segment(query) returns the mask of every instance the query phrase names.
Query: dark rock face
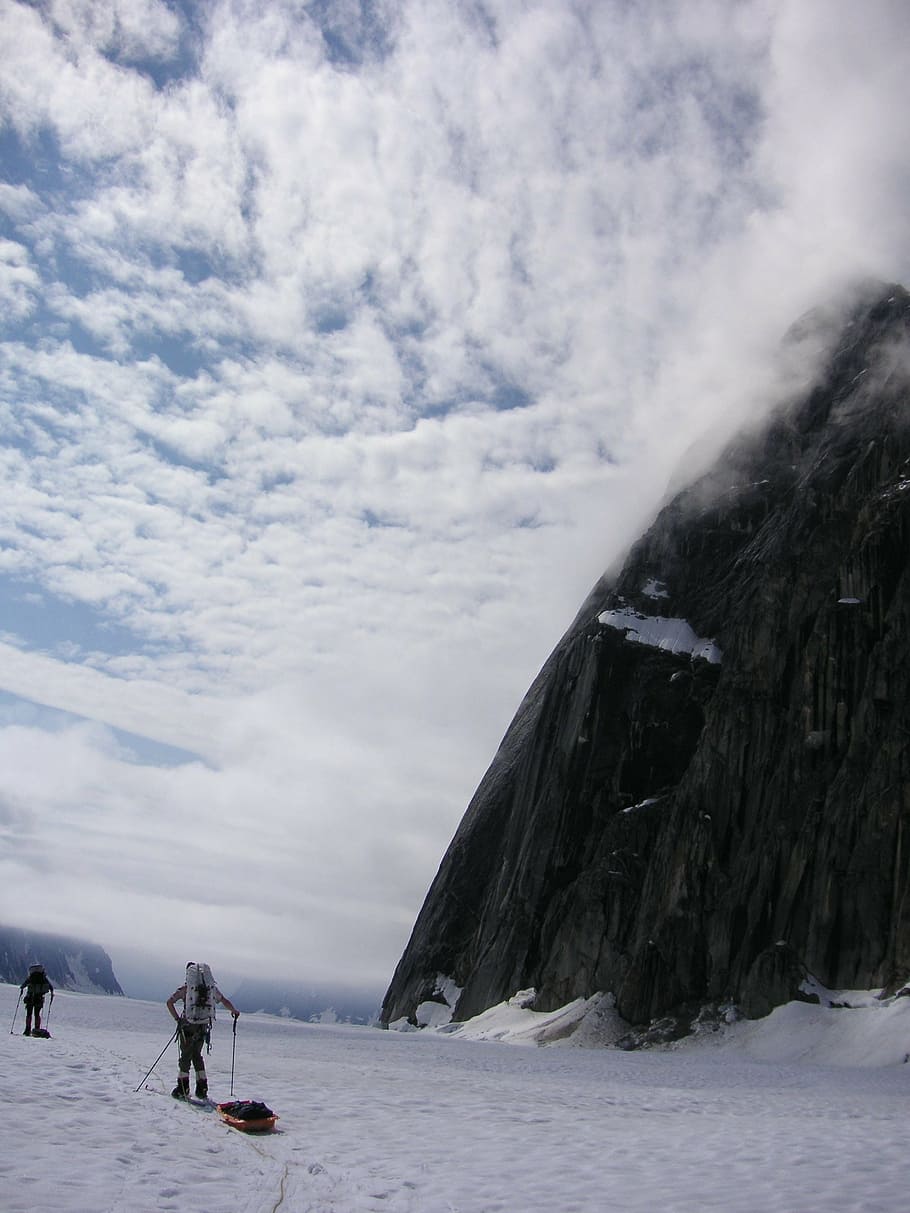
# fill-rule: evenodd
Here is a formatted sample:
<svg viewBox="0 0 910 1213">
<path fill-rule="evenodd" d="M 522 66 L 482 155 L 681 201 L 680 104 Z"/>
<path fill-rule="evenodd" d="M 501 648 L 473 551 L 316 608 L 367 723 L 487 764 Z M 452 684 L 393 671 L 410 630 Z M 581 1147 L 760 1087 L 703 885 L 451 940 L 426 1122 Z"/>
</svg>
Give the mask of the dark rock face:
<svg viewBox="0 0 910 1213">
<path fill-rule="evenodd" d="M 42 963 L 52 984 L 57 988 L 89 993 L 103 993 L 123 996 L 123 992 L 114 974 L 111 959 L 100 946 L 76 939 L 0 926 L 0 980 L 18 986 L 27 975 L 29 965 L 36 962 Z"/>
<path fill-rule="evenodd" d="M 805 968 L 830 988 L 873 987 L 910 974 L 910 388 L 910 295 L 895 287 L 854 311 L 818 385 L 805 400 L 730 447 L 712 471 L 673 499 L 630 553 L 619 575 L 601 580 L 525 697 L 445 856 L 384 1001 L 382 1022 L 412 1015 L 443 974 L 463 989 L 454 1016 L 463 1020 L 527 987 L 536 988 L 539 1010 L 610 990 L 626 1020 L 642 1024 L 680 1007 L 732 999 L 754 1016 L 791 997 Z"/>
</svg>

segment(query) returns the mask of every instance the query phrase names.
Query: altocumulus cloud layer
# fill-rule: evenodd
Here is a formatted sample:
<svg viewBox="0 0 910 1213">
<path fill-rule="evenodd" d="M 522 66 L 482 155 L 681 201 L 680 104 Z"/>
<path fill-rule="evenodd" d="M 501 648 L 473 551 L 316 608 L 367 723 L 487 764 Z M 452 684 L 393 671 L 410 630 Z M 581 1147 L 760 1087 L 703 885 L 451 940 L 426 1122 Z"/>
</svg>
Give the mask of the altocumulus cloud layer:
<svg viewBox="0 0 910 1213">
<path fill-rule="evenodd" d="M 151 0 L 0 1 L 0 365 L 3 475 L 0 481 L 0 802 L 2 919 L 93 936 L 119 957 L 136 948 L 179 966 L 192 951 L 236 972 L 352 981 L 380 988 L 390 974 L 442 852 L 519 698 L 594 579 L 648 519 L 681 452 L 761 410 L 785 388 L 771 351 L 794 317 L 858 277 L 908 280 L 906 82 L 910 68 L 910 14 L 902 0 L 700 0 L 635 6 L 623 0 L 315 0 L 311 3 L 162 3 Z"/>
</svg>

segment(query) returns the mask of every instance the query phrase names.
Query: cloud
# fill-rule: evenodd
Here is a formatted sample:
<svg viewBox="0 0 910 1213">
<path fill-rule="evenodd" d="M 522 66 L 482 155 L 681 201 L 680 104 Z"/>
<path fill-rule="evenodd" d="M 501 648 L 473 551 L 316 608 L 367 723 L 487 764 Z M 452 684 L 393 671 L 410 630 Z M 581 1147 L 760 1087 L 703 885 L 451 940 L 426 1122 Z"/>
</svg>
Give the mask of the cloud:
<svg viewBox="0 0 910 1213">
<path fill-rule="evenodd" d="M 51 0 L 44 9 L 56 30 L 83 50 L 88 48 L 107 55 L 137 62 L 169 58 L 177 52 L 180 38 L 180 24 L 176 15 L 167 5 L 155 0 Z"/>
<path fill-rule="evenodd" d="M 848 3 L 753 1 L 655 6 L 406 0 L 328 5 L 220 3 L 179 8 L 142 1 L 6 4 L 0 24 L 0 124 L 6 179 L 0 186 L 0 459 L 0 584 L 6 603 L 0 688 L 70 715 L 0 719 L 0 747 L 9 761 L 3 824 L 5 914 L 22 913 L 37 872 L 52 873 L 36 927 L 69 925 L 115 946 L 165 958 L 189 923 L 200 953 L 229 969 L 335 978 L 390 974 L 438 861 L 519 700 L 593 581 L 647 521 L 684 453 L 700 435 L 721 436 L 809 381 L 813 366 L 780 363 L 779 338 L 799 314 L 860 276 L 909 281 L 903 91 L 910 49 L 903 3 L 871 0 L 859 19 Z"/>
<path fill-rule="evenodd" d="M 35 305 L 34 300 L 36 290 L 39 284 L 39 278 L 32 265 L 27 248 L 13 241 L 0 239 L 0 301 L 8 315 L 19 321 L 31 313 Z"/>
</svg>

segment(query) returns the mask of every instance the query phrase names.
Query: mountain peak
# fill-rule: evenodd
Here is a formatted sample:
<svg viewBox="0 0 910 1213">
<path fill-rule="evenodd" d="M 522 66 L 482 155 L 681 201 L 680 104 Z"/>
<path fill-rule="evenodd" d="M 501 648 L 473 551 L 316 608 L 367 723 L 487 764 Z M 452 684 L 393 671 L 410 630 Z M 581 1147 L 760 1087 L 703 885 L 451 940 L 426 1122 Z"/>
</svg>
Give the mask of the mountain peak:
<svg viewBox="0 0 910 1213">
<path fill-rule="evenodd" d="M 384 1022 L 412 1015 L 445 975 L 461 992 L 455 1012 L 460 1020 L 531 987 L 543 1011 L 598 992 L 612 992 L 625 1019 L 639 1024 L 674 1009 L 730 1000 L 755 1015 L 797 992 L 803 973 L 831 988 L 880 985 L 910 970 L 909 849 L 901 843 L 910 808 L 906 737 L 910 729 L 910 377 L 910 295 L 892 286 L 847 311 L 811 391 L 732 443 L 709 472 L 670 500 L 616 575 L 602 578 L 528 692 L 444 857 L 384 1002 Z"/>
</svg>

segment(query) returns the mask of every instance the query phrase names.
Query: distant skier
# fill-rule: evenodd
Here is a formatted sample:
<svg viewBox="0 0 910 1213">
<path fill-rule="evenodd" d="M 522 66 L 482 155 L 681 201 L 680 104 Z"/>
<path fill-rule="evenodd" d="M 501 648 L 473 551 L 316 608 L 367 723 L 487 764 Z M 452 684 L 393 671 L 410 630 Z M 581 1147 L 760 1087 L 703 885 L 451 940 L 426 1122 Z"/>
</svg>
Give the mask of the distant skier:
<svg viewBox="0 0 910 1213">
<path fill-rule="evenodd" d="M 167 1001 L 168 1010 L 178 1024 L 179 1056 L 177 1085 L 172 1092 L 173 1098 L 188 1099 L 190 1094 L 189 1081 L 190 1065 L 194 1067 L 196 1078 L 195 1093 L 198 1098 L 206 1098 L 208 1093 L 207 1077 L 202 1053 L 203 1045 L 209 1042 L 211 1026 L 215 1018 L 215 1003 L 219 1002 L 226 1007 L 236 1021 L 240 1013 L 216 986 L 209 965 L 187 962 L 185 983 L 175 991 Z M 176 1002 L 183 1002 L 183 1014 L 178 1014 L 175 1006 Z"/>
<path fill-rule="evenodd" d="M 35 963 L 29 966 L 27 977 L 20 986 L 20 993 L 24 992 L 24 1004 L 26 1012 L 26 1023 L 23 1035 L 41 1035 L 41 1012 L 43 1008 L 45 996 L 50 993 L 52 1003 L 54 995 L 54 988 L 48 978 L 43 965 L 39 963 Z"/>
</svg>

